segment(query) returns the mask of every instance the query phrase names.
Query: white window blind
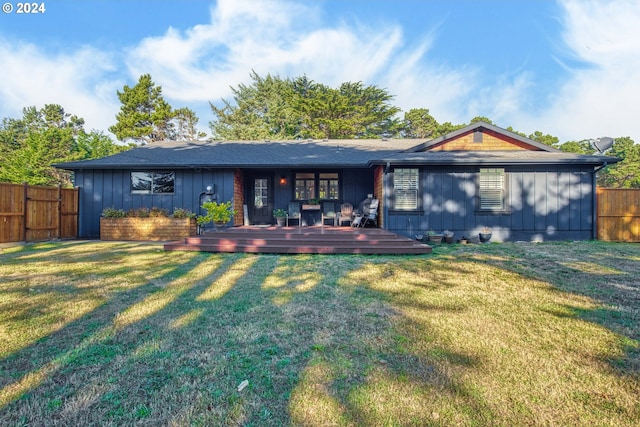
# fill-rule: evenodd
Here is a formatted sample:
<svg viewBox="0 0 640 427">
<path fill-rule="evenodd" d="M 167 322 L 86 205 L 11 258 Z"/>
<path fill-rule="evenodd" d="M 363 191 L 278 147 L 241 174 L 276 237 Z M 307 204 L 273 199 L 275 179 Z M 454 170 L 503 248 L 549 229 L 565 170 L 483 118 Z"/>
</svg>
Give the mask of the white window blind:
<svg viewBox="0 0 640 427">
<path fill-rule="evenodd" d="M 482 168 L 480 171 L 479 190 L 480 202 L 480 210 L 504 210 L 505 204 L 505 173 L 503 168 Z"/>
<path fill-rule="evenodd" d="M 394 169 L 394 185 L 395 205 L 395 209 L 400 210 L 414 210 L 418 208 L 418 186 L 419 176 L 418 169 Z"/>
</svg>

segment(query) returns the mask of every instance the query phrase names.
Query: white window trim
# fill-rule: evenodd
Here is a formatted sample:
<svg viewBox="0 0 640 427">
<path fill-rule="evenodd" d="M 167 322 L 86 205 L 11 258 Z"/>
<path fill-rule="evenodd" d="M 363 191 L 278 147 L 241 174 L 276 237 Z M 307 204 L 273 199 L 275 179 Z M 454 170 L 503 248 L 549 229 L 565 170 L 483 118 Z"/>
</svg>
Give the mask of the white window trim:
<svg viewBox="0 0 640 427">
<path fill-rule="evenodd" d="M 478 211 L 485 212 L 503 212 L 507 211 L 506 197 L 507 191 L 507 176 L 504 168 L 480 168 L 478 180 Z"/>
<path fill-rule="evenodd" d="M 418 210 L 419 190 L 419 169 L 415 168 L 395 168 L 393 177 L 394 195 L 394 210 L 410 211 Z"/>
</svg>

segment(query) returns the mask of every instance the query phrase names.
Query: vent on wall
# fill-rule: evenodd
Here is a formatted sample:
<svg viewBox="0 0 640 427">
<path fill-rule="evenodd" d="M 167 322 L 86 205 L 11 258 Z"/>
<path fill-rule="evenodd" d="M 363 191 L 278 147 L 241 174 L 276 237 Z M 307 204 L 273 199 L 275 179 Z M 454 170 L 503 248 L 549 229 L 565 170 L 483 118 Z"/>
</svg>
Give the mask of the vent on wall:
<svg viewBox="0 0 640 427">
<path fill-rule="evenodd" d="M 481 128 L 478 129 L 474 131 L 473 140 L 474 143 L 482 143 L 483 141 L 483 133 Z"/>
</svg>

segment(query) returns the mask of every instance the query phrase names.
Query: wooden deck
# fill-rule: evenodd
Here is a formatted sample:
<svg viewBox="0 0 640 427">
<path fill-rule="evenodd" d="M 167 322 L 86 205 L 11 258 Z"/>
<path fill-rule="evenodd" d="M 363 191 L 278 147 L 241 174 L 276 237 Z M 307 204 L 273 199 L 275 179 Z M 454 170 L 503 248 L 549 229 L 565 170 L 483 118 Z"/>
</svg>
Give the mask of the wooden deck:
<svg viewBox="0 0 640 427">
<path fill-rule="evenodd" d="M 275 254 L 400 254 L 428 254 L 432 251 L 431 247 L 382 229 L 373 228 L 329 227 L 271 227 L 235 227 L 226 229 L 222 231 L 209 231 L 200 236 L 187 238 L 182 241 L 171 242 L 164 245 L 164 249 L 168 251 L 174 250 L 187 251 L 218 252 L 270 253 Z"/>
</svg>

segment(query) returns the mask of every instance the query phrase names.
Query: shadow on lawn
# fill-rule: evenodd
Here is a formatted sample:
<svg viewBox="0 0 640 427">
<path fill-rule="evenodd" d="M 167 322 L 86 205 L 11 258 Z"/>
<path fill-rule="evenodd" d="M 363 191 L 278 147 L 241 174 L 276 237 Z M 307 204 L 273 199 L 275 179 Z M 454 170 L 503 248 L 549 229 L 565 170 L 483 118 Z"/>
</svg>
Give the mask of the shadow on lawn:
<svg viewBox="0 0 640 427">
<path fill-rule="evenodd" d="M 589 309 L 583 309 L 566 305 L 561 311 L 547 311 L 559 317 L 575 317 L 599 325 L 624 338 L 620 342 L 621 356 L 605 360 L 621 374 L 634 375 L 640 374 L 640 287 L 640 247 L 636 244 L 624 244 L 592 241 L 594 242 L 567 242 L 549 243 L 542 245 L 533 243 L 481 245 L 464 249 L 463 253 L 476 253 L 482 256 L 482 262 L 528 277 L 545 281 L 557 291 L 584 296 L 594 301 L 599 306 Z"/>
<path fill-rule="evenodd" d="M 279 425 L 293 423 L 316 425 L 327 423 L 377 425 L 381 416 L 398 424 L 431 422 L 432 413 L 424 415 L 420 408 L 404 408 L 396 403 L 407 397 L 394 387 L 405 384 L 412 395 L 428 397 L 431 392 L 461 397 L 471 423 L 478 423 L 492 415 L 480 398 L 452 379 L 449 373 L 409 349 L 406 340 L 420 340 L 435 332 L 426 330 L 415 336 L 398 328 L 397 317 L 403 317 L 380 298 L 382 293 L 362 287 L 345 287 L 342 283 L 352 271 L 363 268 L 368 258 L 307 256 L 296 257 L 190 254 L 183 265 L 149 265 L 145 273 L 154 278 L 132 288 L 114 290 L 99 307 L 32 344 L 0 360 L 0 395 L 8 404 L 0 408 L 0 419 L 11 424 L 137 423 L 170 424 Z M 473 357 L 436 347 L 434 356 L 448 359 L 453 365 L 474 366 Z M 110 274 L 124 275 L 129 266 L 120 265 L 131 248 L 125 244 L 122 252 L 114 249 Z M 382 411 L 372 408 L 372 397 L 375 387 L 390 387 L 391 402 L 381 402 Z M 48 248 L 41 254 L 29 253 L 30 261 L 45 260 L 56 251 Z M 70 265 L 92 255 L 86 252 L 67 261 Z M 249 386 L 241 392 L 236 389 L 241 380 L 249 380 Z"/>
<path fill-rule="evenodd" d="M 496 406 L 460 373 L 483 370 L 483 356 L 456 348 L 461 348 L 433 324 L 441 317 L 470 316 L 481 302 L 461 296 L 446 298 L 462 285 L 452 277 L 471 273 L 466 261 L 485 263 L 521 275 L 541 278 L 556 288 L 572 293 L 584 275 L 571 285 L 560 285 L 558 277 L 577 275 L 575 267 L 557 277 L 550 272 L 568 259 L 568 253 L 547 262 L 543 278 L 533 262 L 522 264 L 527 255 L 526 249 L 495 245 L 450 250 L 434 257 L 298 256 L 159 253 L 154 248 L 128 244 L 121 247 L 110 246 L 108 277 L 135 277 L 140 285 L 111 288 L 100 306 L 44 338 L 0 360 L 0 396 L 12 403 L 0 408 L 0 423 L 22 424 L 287 425 L 448 425 L 457 424 L 480 425 L 505 423 L 504 413 L 495 414 Z M 88 245 L 77 255 L 70 250 L 62 261 L 72 269 L 75 263 L 94 258 Z M 48 248 L 42 254 L 32 251 L 15 256 L 25 262 L 47 262 L 56 250 Z M 134 252 L 147 261 L 132 276 Z M 593 316 L 595 322 L 611 315 L 575 312 L 575 316 Z M 238 385 L 246 379 L 249 385 L 239 392 Z M 622 327 L 624 322 L 616 321 L 607 328 Z M 520 419 L 533 423 L 536 414 Z M 65 285 L 58 289 L 67 293 L 74 290 Z M 427 314 L 427 318 L 416 318 L 416 313 Z"/>
<path fill-rule="evenodd" d="M 97 303 L 97 307 L 38 340 L 34 343 L 7 356 L 0 360 L 1 371 L 0 386 L 4 395 L 2 401 L 8 399 L 5 393 L 11 388 L 10 383 L 16 388 L 16 395 L 21 396 L 21 387 L 17 384 L 21 377 L 26 378 L 49 366 L 47 372 L 52 373 L 64 368 L 72 361 L 82 359 L 82 349 L 89 347 L 96 342 L 108 340 L 113 325 L 113 321 L 122 310 L 143 300 L 148 295 L 158 291 L 158 283 L 164 280 L 172 280 L 180 269 L 189 269 L 197 266 L 201 259 L 196 257 L 186 264 L 172 269 L 161 268 L 166 272 L 152 280 L 137 286 L 129 286 L 107 292 L 104 300 Z M 36 292 L 64 294 L 81 293 L 81 287 L 87 284 L 79 282 L 74 284 L 44 283 L 29 286 L 26 292 Z M 36 305 L 26 303 L 11 307 L 18 312 L 23 312 L 23 316 L 47 311 L 48 307 L 42 302 Z M 123 277 L 129 267 L 115 262 L 108 270 L 109 277 Z M 35 263 L 49 261 L 55 252 L 55 248 L 47 248 L 42 256 L 32 257 L 30 261 Z M 49 274 L 49 280 L 70 280 L 70 279 Z M 62 263 L 73 263 L 74 260 L 55 258 Z M 91 256 L 87 254 L 73 259 L 80 263 L 85 256 Z M 31 387 L 27 386 L 23 391 L 28 392 Z M 95 273 L 101 276 L 105 271 Z M 12 291 L 11 286 L 5 290 Z M 30 297 L 27 293 L 25 300 Z M 42 381 L 36 381 L 36 385 Z"/>
</svg>

